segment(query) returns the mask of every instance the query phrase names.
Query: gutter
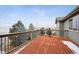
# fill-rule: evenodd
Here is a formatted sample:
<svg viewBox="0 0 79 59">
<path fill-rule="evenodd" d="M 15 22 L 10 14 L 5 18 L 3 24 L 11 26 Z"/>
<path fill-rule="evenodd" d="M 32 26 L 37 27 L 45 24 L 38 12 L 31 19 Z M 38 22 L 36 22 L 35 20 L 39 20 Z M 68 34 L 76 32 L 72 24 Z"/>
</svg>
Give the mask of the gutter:
<svg viewBox="0 0 79 59">
<path fill-rule="evenodd" d="M 75 16 L 75 15 L 79 14 L 79 6 L 78 6 L 73 10 L 68 14 L 68 15 L 63 18 L 64 19 L 60 21 L 63 22 L 70 18 L 71 17 Z"/>
</svg>

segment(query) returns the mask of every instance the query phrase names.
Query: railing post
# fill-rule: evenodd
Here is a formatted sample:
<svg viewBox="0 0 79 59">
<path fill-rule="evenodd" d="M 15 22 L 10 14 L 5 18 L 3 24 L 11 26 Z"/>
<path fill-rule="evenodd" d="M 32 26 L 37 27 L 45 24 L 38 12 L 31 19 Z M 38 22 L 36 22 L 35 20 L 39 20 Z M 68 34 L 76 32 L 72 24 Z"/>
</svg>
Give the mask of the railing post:
<svg viewBox="0 0 79 59">
<path fill-rule="evenodd" d="M 5 41 L 4 45 L 5 43 L 4 48 L 5 54 L 7 52 L 6 49 L 6 36 L 4 40 Z"/>
<path fill-rule="evenodd" d="M 32 31 L 30 31 L 30 38 L 32 41 Z"/>
</svg>

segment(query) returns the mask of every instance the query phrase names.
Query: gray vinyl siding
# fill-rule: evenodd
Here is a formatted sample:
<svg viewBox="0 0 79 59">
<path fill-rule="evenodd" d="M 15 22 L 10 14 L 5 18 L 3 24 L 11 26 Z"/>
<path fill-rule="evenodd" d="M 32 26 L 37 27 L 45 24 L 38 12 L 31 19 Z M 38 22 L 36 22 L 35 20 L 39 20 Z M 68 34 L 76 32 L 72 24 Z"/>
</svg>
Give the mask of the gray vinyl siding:
<svg viewBox="0 0 79 59">
<path fill-rule="evenodd" d="M 64 22 L 64 28 L 65 30 L 69 30 L 69 32 L 65 35 L 67 36 L 72 40 L 78 43 L 79 43 L 79 31 L 71 29 L 69 29 L 69 18 L 68 20 Z M 75 15 L 77 16 L 72 17 L 73 20 L 79 19 L 79 15 Z M 71 18 L 70 17 L 70 19 L 71 19 Z"/>
<path fill-rule="evenodd" d="M 79 32 L 73 31 L 69 31 L 68 33 L 68 37 L 75 42 L 79 43 Z"/>
</svg>

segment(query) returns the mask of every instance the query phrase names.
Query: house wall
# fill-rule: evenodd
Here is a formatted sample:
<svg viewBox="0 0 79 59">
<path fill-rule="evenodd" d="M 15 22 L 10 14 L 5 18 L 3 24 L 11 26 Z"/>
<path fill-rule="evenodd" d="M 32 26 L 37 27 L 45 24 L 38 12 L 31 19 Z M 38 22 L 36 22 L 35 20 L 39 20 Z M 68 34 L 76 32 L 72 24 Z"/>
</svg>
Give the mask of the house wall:
<svg viewBox="0 0 79 59">
<path fill-rule="evenodd" d="M 60 22 L 57 22 L 57 30 L 65 30 L 64 29 L 64 23 Z M 62 31 L 58 31 L 57 34 L 57 35 L 64 36 L 64 32 Z"/>
<path fill-rule="evenodd" d="M 69 30 L 70 31 L 66 34 L 65 35 L 69 37 L 69 38 L 77 43 L 79 43 L 79 31 L 71 29 L 69 29 L 69 18 L 68 20 L 64 22 L 64 28 L 65 30 Z M 75 15 L 77 16 L 72 17 L 73 20 L 79 19 L 79 15 Z M 70 17 L 70 19 L 71 19 L 71 18 Z M 77 25 L 78 25 L 78 24 L 77 23 Z"/>
<path fill-rule="evenodd" d="M 57 22 L 56 27 L 57 30 L 59 30 L 59 22 Z M 59 32 L 56 32 L 57 35 L 59 35 Z"/>
<path fill-rule="evenodd" d="M 57 30 L 59 30 L 59 22 L 57 22 L 56 27 Z"/>
<path fill-rule="evenodd" d="M 64 30 L 69 30 L 69 20 L 68 20 L 64 22 Z"/>
<path fill-rule="evenodd" d="M 62 22 L 60 22 L 60 26 L 59 24 L 60 28 L 60 30 L 64 30 L 64 23 Z M 60 31 L 59 34 L 60 36 L 64 36 L 64 32 L 62 31 Z"/>
</svg>

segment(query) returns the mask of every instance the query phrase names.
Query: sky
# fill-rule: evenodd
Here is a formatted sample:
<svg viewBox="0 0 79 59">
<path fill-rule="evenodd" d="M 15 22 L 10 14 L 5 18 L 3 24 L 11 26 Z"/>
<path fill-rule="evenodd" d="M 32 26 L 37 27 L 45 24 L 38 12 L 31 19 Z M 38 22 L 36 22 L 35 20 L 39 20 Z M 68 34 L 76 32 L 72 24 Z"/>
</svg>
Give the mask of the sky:
<svg viewBox="0 0 79 59">
<path fill-rule="evenodd" d="M 56 17 L 60 17 L 65 16 L 70 12 L 77 6 L 74 5 L 0 5 L 0 33 L 4 33 L 9 31 L 9 29 L 13 24 L 17 23 L 17 21 L 21 20 L 25 27 L 28 28 L 29 24 L 32 23 L 35 27 L 39 28 L 40 27 L 52 27 L 52 28 L 56 26 L 55 23 L 55 21 Z"/>
</svg>

